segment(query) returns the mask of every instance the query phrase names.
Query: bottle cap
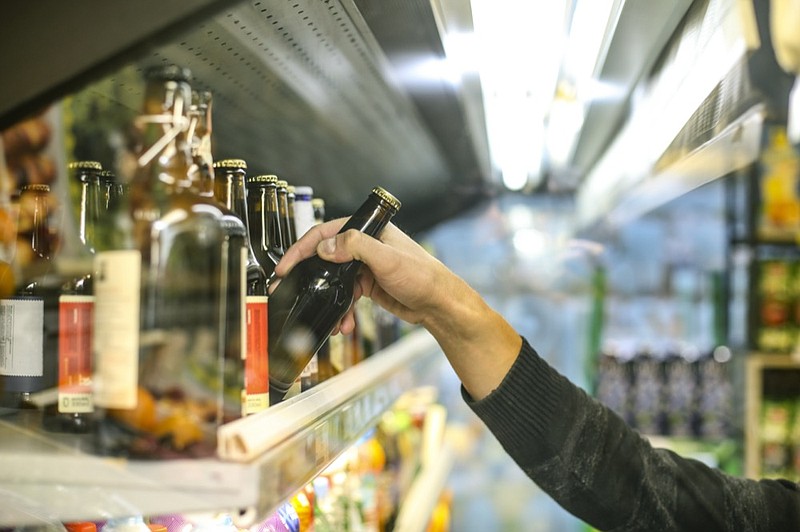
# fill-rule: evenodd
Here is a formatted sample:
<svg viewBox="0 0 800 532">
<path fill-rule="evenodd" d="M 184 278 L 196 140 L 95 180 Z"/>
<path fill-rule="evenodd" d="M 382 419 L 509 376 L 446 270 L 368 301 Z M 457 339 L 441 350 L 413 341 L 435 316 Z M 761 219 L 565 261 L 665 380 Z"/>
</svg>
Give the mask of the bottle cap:
<svg viewBox="0 0 800 532">
<path fill-rule="evenodd" d="M 277 186 L 280 188 L 285 188 L 288 186 L 288 182 L 286 180 L 282 180 L 278 179 L 276 182 L 276 186 Z"/>
<path fill-rule="evenodd" d="M 219 161 L 215 161 L 213 164 L 213 168 L 226 168 L 247 169 L 247 165 L 245 160 L 241 159 L 224 159 Z"/>
<path fill-rule="evenodd" d="M 247 184 L 273 183 L 271 184 L 277 183 L 277 176 L 273 175 L 256 175 L 254 176 L 248 176 L 246 179 Z"/>
<path fill-rule="evenodd" d="M 287 193 L 290 195 L 294 195 L 295 193 L 295 187 L 290 185 L 287 185 L 286 190 L 287 188 Z"/>
<path fill-rule="evenodd" d="M 294 194 L 297 198 L 306 199 L 310 200 L 314 195 L 314 188 L 303 185 L 299 185 L 294 188 Z"/>
<path fill-rule="evenodd" d="M 68 163 L 68 167 L 70 170 L 79 169 L 86 169 L 93 170 L 102 171 L 102 166 L 100 162 L 94 161 L 76 161 Z"/>
<path fill-rule="evenodd" d="M 390 205 L 395 211 L 399 210 L 401 206 L 401 202 L 394 196 L 383 188 L 378 186 L 373 188 L 372 193 L 376 195 L 383 200 L 390 204 Z"/>
<path fill-rule="evenodd" d="M 46 184 L 28 184 L 21 187 L 21 191 L 29 191 L 46 192 L 50 192 L 50 186 Z"/>
</svg>

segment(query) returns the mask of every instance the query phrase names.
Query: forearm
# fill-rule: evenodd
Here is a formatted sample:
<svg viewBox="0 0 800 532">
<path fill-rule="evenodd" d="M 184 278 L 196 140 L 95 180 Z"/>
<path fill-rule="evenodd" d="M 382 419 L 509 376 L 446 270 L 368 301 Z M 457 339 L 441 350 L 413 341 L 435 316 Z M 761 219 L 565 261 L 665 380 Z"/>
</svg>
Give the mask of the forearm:
<svg viewBox="0 0 800 532">
<path fill-rule="evenodd" d="M 439 291 L 438 308 L 423 319 L 422 324 L 438 342 L 465 388 L 476 400 L 485 397 L 500 384 L 518 356 L 522 341 L 519 335 L 506 320 L 490 307 L 477 292 L 456 276 L 452 275 L 446 281 L 434 283 L 432 290 Z"/>
</svg>

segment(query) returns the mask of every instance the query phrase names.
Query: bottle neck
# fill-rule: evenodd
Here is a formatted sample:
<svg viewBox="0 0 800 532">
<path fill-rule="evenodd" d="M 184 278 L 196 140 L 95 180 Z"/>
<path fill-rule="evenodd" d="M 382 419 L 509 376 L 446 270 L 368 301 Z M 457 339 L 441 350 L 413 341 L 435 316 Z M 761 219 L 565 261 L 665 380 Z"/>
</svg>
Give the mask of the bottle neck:
<svg viewBox="0 0 800 532">
<path fill-rule="evenodd" d="M 79 214 L 79 238 L 84 247 L 90 252 L 95 253 L 96 240 L 95 235 L 101 215 L 103 192 L 99 178 L 91 178 L 81 180 L 81 192 Z"/>
<path fill-rule="evenodd" d="M 210 128 L 207 127 L 208 117 L 204 116 L 205 110 L 195 110 L 191 113 L 187 135 L 190 143 L 190 151 L 193 163 L 189 176 L 192 182 L 200 194 L 207 196 L 215 195 L 216 182 L 211 149 L 211 141 Z"/>
<path fill-rule="evenodd" d="M 249 220 L 247 212 L 246 199 L 246 192 L 243 174 L 236 174 L 227 178 L 226 181 L 230 181 L 230 184 L 225 187 L 229 190 L 229 200 L 226 205 L 231 210 L 240 218 L 249 232 Z"/>
<path fill-rule="evenodd" d="M 248 234 L 252 235 L 251 243 L 257 251 L 262 267 L 266 270 L 270 270 L 279 260 L 283 252 L 281 244 L 275 187 L 265 183 L 248 186 L 246 199 L 248 216 L 247 224 L 249 224 Z"/>
<path fill-rule="evenodd" d="M 244 173 L 235 171 L 227 171 L 223 169 L 217 169 L 215 173 L 214 184 L 214 194 L 215 198 L 237 217 L 241 220 L 245 228 L 246 234 L 246 246 L 248 249 L 248 254 L 251 259 L 254 257 L 251 239 L 250 224 L 247 208 L 247 200 L 244 179 Z"/>
<path fill-rule="evenodd" d="M 157 197 L 158 191 L 168 192 L 197 189 L 197 183 L 193 183 L 190 177 L 193 164 L 189 139 L 187 135 L 190 123 L 187 112 L 190 101 L 190 93 L 188 84 L 182 82 L 166 81 L 148 83 L 143 111 L 136 121 L 142 132 L 143 143 L 138 155 L 138 170 L 134 179 L 133 188 L 147 195 L 152 189 Z M 133 196 L 139 195 L 134 191 Z"/>
<path fill-rule="evenodd" d="M 376 238 L 386 226 L 397 211 L 393 208 L 372 193 L 367 199 L 338 232 L 343 233 L 349 230 L 354 229 L 368 235 Z M 361 263 L 357 259 L 349 262 L 340 264 L 340 272 L 355 272 L 354 266 Z"/>
<path fill-rule="evenodd" d="M 390 221 L 395 212 L 391 207 L 383 202 L 375 196 L 371 195 L 350 218 L 340 230 L 341 234 L 351 229 L 355 229 L 371 236 L 377 237 Z"/>
<path fill-rule="evenodd" d="M 25 293 L 30 287 L 29 283 L 46 276 L 52 270 L 56 245 L 56 237 L 50 225 L 50 214 L 48 202 L 49 191 L 39 190 L 23 190 L 19 198 L 20 206 L 20 218 L 19 225 L 22 229 L 19 236 L 27 241 L 29 246 L 29 259 L 21 268 L 20 285 Z M 26 217 L 27 223 L 23 222 L 23 213 L 29 213 L 30 218 Z"/>
<path fill-rule="evenodd" d="M 277 200 L 279 219 L 279 231 L 281 239 L 281 243 L 282 251 L 284 252 L 290 247 L 294 240 L 293 236 L 291 233 L 293 224 L 291 219 L 288 195 L 286 189 L 282 187 L 277 187 Z"/>
<path fill-rule="evenodd" d="M 50 229 L 49 212 L 47 201 L 47 193 L 32 193 L 33 214 L 31 234 L 30 240 L 31 244 L 31 248 L 35 256 L 41 259 L 49 261 L 52 257 L 53 247 L 53 235 Z"/>
<path fill-rule="evenodd" d="M 270 251 L 278 256 L 282 256 L 287 248 L 283 235 L 282 227 L 283 225 L 280 210 L 280 205 L 278 193 L 278 189 L 274 186 L 268 185 L 265 189 L 265 233 L 267 240 L 267 246 Z"/>
</svg>

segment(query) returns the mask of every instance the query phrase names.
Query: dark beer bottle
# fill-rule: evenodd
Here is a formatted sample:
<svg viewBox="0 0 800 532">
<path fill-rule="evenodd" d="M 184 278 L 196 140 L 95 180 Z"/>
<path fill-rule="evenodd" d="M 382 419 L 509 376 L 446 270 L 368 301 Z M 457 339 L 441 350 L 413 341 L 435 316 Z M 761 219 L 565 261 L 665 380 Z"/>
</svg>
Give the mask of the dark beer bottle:
<svg viewBox="0 0 800 532">
<path fill-rule="evenodd" d="M 291 185 L 286 185 L 286 222 L 288 227 L 289 245 L 285 247 L 284 251 L 294 244 L 298 238 L 295 215 L 295 208 L 296 198 L 295 187 Z"/>
<path fill-rule="evenodd" d="M 295 193 L 294 210 L 294 214 L 296 237 L 300 238 L 317 223 L 312 203 L 314 191 L 312 187 L 308 186 L 297 186 L 293 188 Z M 319 359 L 320 355 L 327 347 L 326 341 L 315 354 L 303 370 L 300 376 L 300 391 L 305 391 L 310 389 L 317 385 L 320 381 L 319 368 Z"/>
<path fill-rule="evenodd" d="M 246 285 L 245 344 L 245 383 L 244 414 L 251 414 L 269 407 L 268 380 L 268 351 L 267 308 L 267 277 L 255 255 L 249 236 L 245 240 Z M 213 164 L 214 172 L 214 195 L 225 207 L 242 220 L 246 234 L 250 235 L 246 199 L 245 181 L 247 165 L 243 159 L 224 159 Z"/>
<path fill-rule="evenodd" d="M 341 264 L 331 263 L 315 255 L 300 262 L 277 286 L 269 300 L 270 359 L 269 364 L 271 402 L 279 402 L 284 396 L 308 362 L 326 340 L 352 303 L 355 280 L 361 262 L 356 260 Z M 400 202 L 383 188 L 375 187 L 366 200 L 345 224 L 340 232 L 355 229 L 376 238 L 401 206 Z"/>
<path fill-rule="evenodd" d="M 269 279 L 273 275 L 274 269 L 283 254 L 283 244 L 281 232 L 281 223 L 278 204 L 277 188 L 276 184 L 278 180 L 274 175 L 247 176 L 246 182 L 247 194 L 247 209 L 250 226 L 250 238 L 257 259 Z"/>
<path fill-rule="evenodd" d="M 289 193 L 288 194 L 289 186 L 287 181 L 279 179 L 276 183 L 280 224 L 280 229 L 282 245 L 282 249 L 281 256 L 292 244 L 296 239 L 293 233 L 294 227 L 293 215 L 290 214 Z"/>
<path fill-rule="evenodd" d="M 342 335 L 328 338 L 322 345 L 315 355 L 317 362 L 317 382 L 324 382 L 339 373 L 339 369 L 331 361 L 337 358 L 337 353 L 341 353 L 344 343 Z M 323 198 L 317 197 L 312 197 L 311 202 L 313 213 L 314 225 L 318 225 L 325 222 L 325 202 Z"/>
</svg>

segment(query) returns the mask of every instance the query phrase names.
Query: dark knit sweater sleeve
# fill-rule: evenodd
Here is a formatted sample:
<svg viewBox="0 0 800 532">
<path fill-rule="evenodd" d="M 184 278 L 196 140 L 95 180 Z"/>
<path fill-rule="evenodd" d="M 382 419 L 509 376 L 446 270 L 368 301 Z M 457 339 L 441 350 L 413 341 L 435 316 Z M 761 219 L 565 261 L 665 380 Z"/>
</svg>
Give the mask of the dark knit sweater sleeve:
<svg viewBox="0 0 800 532">
<path fill-rule="evenodd" d="M 524 340 L 520 355 L 500 386 L 484 399 L 474 402 L 462 387 L 462 393 L 469 406 L 483 421 L 509 454 L 534 482 L 569 512 L 600 530 L 627 531 L 642 530 L 657 531 L 789 531 L 800 530 L 800 491 L 797 484 L 780 480 L 752 480 L 729 476 L 698 461 L 681 457 L 667 450 L 656 449 L 612 412 L 554 370 Z"/>
</svg>

